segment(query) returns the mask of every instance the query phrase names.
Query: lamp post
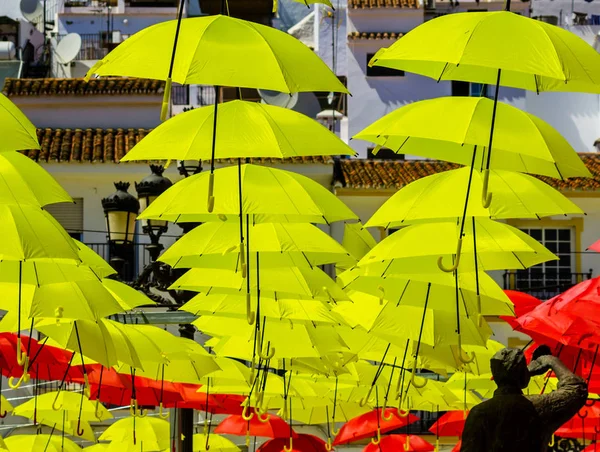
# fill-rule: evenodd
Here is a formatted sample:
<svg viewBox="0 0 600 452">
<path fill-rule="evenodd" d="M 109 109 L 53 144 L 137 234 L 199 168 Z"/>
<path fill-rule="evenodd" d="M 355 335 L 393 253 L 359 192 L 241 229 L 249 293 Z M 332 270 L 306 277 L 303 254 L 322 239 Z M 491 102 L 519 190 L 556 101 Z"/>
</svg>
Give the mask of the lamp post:
<svg viewBox="0 0 600 452">
<path fill-rule="evenodd" d="M 202 170 L 201 162 L 197 160 L 179 160 L 177 168 L 178 168 L 179 174 L 186 178 L 191 175 L 199 174 Z"/>
<path fill-rule="evenodd" d="M 126 265 L 133 256 L 133 246 L 135 234 L 135 225 L 140 206 L 139 202 L 132 194 L 128 193 L 129 183 L 125 182 L 116 182 L 114 185 L 117 191 L 101 200 L 106 220 L 109 248 L 109 259 L 111 264 L 122 279 L 127 279 L 127 270 L 131 270 Z"/>
<path fill-rule="evenodd" d="M 150 165 L 151 174 L 135 185 L 141 211 L 143 212 L 153 201 L 172 185 L 171 180 L 163 176 L 164 168 L 159 165 Z M 149 235 L 152 244 L 146 246 L 152 261 L 156 261 L 164 247 L 160 242 L 160 236 L 168 231 L 168 222 L 163 220 L 142 220 L 142 221 L 142 229 L 144 233 Z"/>
</svg>

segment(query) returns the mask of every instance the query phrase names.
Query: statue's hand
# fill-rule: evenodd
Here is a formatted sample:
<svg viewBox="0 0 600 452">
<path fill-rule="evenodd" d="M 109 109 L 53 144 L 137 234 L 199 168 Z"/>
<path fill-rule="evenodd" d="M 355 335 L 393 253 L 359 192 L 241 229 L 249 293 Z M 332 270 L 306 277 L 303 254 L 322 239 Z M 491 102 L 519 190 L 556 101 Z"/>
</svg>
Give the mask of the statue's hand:
<svg viewBox="0 0 600 452">
<path fill-rule="evenodd" d="M 552 352 L 550 348 L 546 345 L 542 345 L 538 347 L 537 347 L 533 353 L 532 358 L 532 360 L 536 360 L 542 356 L 551 355 L 552 355 Z"/>
<path fill-rule="evenodd" d="M 551 355 L 543 355 L 532 361 L 531 362 L 528 367 L 529 372 L 531 376 L 543 375 L 547 372 L 552 369 L 551 360 Z"/>
</svg>

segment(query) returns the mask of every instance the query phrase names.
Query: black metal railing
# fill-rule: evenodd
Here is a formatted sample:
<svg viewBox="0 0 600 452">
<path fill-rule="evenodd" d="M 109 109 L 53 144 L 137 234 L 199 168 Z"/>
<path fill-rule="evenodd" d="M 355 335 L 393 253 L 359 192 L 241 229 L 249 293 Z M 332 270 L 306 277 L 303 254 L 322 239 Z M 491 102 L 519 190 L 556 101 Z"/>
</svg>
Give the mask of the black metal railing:
<svg viewBox="0 0 600 452">
<path fill-rule="evenodd" d="M 190 105 L 189 97 L 190 99 L 189 91 L 190 93 L 189 85 L 172 85 L 171 96 L 173 106 L 174 105 Z"/>
<path fill-rule="evenodd" d="M 549 299 L 565 291 L 571 287 L 581 282 L 593 278 L 593 272 L 591 268 L 588 272 L 551 272 L 537 271 L 533 268 L 526 271 L 506 271 L 503 276 L 504 289 L 509 289 L 524 292 L 543 300 Z"/>
<path fill-rule="evenodd" d="M 104 58 L 107 54 L 109 50 L 106 34 L 98 33 L 86 33 L 80 34 L 82 42 L 81 48 L 75 59 L 78 60 L 98 60 Z M 56 38 L 59 42 L 66 35 L 60 35 Z"/>
<path fill-rule="evenodd" d="M 123 277 L 129 282 L 133 281 L 137 278 L 144 268 L 146 266 L 151 262 L 150 254 L 145 248 L 147 244 L 137 243 L 133 245 L 133 253 L 131 258 L 125 263 L 126 267 L 123 272 Z M 99 243 L 84 243 L 98 254 L 106 261 L 110 262 L 110 245 L 105 242 Z"/>
</svg>

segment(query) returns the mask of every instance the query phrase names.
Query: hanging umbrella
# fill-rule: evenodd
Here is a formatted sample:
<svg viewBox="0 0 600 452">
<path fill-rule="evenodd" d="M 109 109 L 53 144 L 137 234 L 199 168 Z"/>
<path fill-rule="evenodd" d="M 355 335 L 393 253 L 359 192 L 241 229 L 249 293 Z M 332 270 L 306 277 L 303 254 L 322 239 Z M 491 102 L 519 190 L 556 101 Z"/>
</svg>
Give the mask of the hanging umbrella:
<svg viewBox="0 0 600 452">
<path fill-rule="evenodd" d="M 385 238 L 359 261 L 358 266 L 364 269 L 366 275 L 385 275 L 396 273 L 417 273 L 425 269 L 439 271 L 435 262 L 441 259 L 446 262 L 460 261 L 459 270 L 475 270 L 474 254 L 477 253 L 477 264 L 481 270 L 524 269 L 548 260 L 558 260 L 556 256 L 531 237 L 514 227 L 487 219 L 481 218 L 474 218 L 465 225 L 461 235 L 460 226 L 456 221 L 442 221 L 412 225 L 401 229 Z M 386 268 L 382 274 L 378 272 L 380 266 Z M 455 255 L 458 248 L 461 255 Z"/>
<path fill-rule="evenodd" d="M 243 189 L 243 213 L 249 215 L 254 222 L 271 222 L 328 223 L 358 218 L 335 195 L 318 183 L 307 177 L 296 173 L 268 167 L 246 164 L 241 166 Z M 215 193 L 219 195 L 214 207 L 214 214 L 208 211 L 205 206 L 197 202 L 208 190 L 209 178 L 207 173 L 198 174 L 184 179 L 171 187 L 155 200 L 138 218 L 143 219 L 159 219 L 176 222 L 201 222 L 221 220 L 239 220 L 240 209 L 237 196 L 231 188 L 238 186 L 238 167 L 231 166 L 216 170 L 219 175 L 214 185 Z"/>
<path fill-rule="evenodd" d="M 0 133 L 4 137 L 0 146 L 0 152 L 35 149 L 41 149 L 38 141 L 36 128 L 19 108 L 4 95 L 0 93 L 0 115 L 2 127 Z"/>
<path fill-rule="evenodd" d="M 203 267 L 214 268 L 240 269 L 243 263 L 241 255 L 244 255 L 248 262 L 254 262 L 260 254 L 260 262 L 267 267 L 306 266 L 310 267 L 332 263 L 348 257 L 347 251 L 337 242 L 327 234 L 314 225 L 303 223 L 292 224 L 278 223 L 261 223 L 249 227 L 249 235 L 253 241 L 248 245 L 249 254 L 239 246 L 238 224 L 227 222 L 211 222 L 199 226 L 187 233 L 164 252 L 159 260 L 175 268 Z"/>
<path fill-rule="evenodd" d="M 438 437 L 461 437 L 464 429 L 467 414 L 469 413 L 462 410 L 460 411 L 450 411 L 445 413 L 440 417 L 438 419 L 429 430 L 430 432 Z"/>
<path fill-rule="evenodd" d="M 344 234 L 342 242 L 342 246 L 350 253 L 352 257 L 336 264 L 336 270 L 338 274 L 353 267 L 356 263 L 359 260 L 373 248 L 377 243 L 369 231 L 365 228 L 361 222 L 357 222 L 353 223 L 344 223 Z"/>
<path fill-rule="evenodd" d="M 252 416 L 251 420 L 244 419 L 242 415 L 231 415 L 224 419 L 216 428 L 214 432 L 218 434 L 227 434 L 239 436 L 246 436 L 244 435 L 274 438 L 289 438 L 291 430 L 293 438 L 297 438 L 297 435 L 284 420 L 277 416 L 273 415 L 269 415 L 269 419 L 265 422 L 261 422 L 257 416 Z"/>
<path fill-rule="evenodd" d="M 291 295 L 299 297 L 338 302 L 349 299 L 345 292 L 323 271 L 319 267 L 309 268 L 304 266 L 271 268 L 263 265 L 265 261 L 261 261 L 260 272 L 260 285 L 255 278 L 251 280 L 251 292 L 254 296 L 259 285 L 260 287 L 261 297 L 292 298 Z M 188 271 L 171 286 L 171 290 L 185 290 L 223 295 L 242 295 L 246 293 L 247 287 L 247 282 L 240 272 L 232 270 L 213 268 L 193 268 Z M 195 313 L 193 305 L 189 302 L 180 309 Z"/>
<path fill-rule="evenodd" d="M 236 100 L 220 105 L 218 112 L 215 159 L 258 158 L 285 158 L 311 156 L 340 155 L 355 155 L 354 151 L 334 134 L 318 122 L 298 112 L 280 107 L 246 101 Z M 213 106 L 206 106 L 177 115 L 153 130 L 131 149 L 121 161 L 152 160 L 210 160 L 215 112 Z"/>
<path fill-rule="evenodd" d="M 494 102 L 484 97 L 443 97 L 412 103 L 393 112 L 376 121 L 353 137 L 369 141 L 398 152 L 473 166 L 482 170 L 485 166 L 485 156 L 490 134 L 490 121 L 494 108 Z M 494 150 L 489 167 L 493 169 L 515 171 L 542 175 L 560 179 L 572 177 L 592 177 L 579 156 L 571 146 L 552 126 L 538 118 L 515 107 L 499 102 L 496 107 L 494 129 Z"/>
<path fill-rule="evenodd" d="M 4 439 L 5 446 L 9 452 L 36 452 L 40 451 L 51 452 L 76 452 L 82 449 L 75 443 L 67 438 L 45 434 L 38 434 L 34 435 L 15 435 L 9 436 Z"/>
<path fill-rule="evenodd" d="M 422 220 L 437 220 L 443 218 L 461 218 L 464 211 L 464 194 L 469 182 L 469 168 L 461 168 L 456 170 L 447 171 L 420 179 L 406 186 L 391 197 L 366 223 L 366 227 L 376 227 L 395 228 L 400 227 L 411 221 Z M 479 199 L 470 198 L 466 216 L 483 217 L 495 219 L 518 218 L 538 218 L 546 216 L 573 214 L 583 214 L 582 210 L 563 195 L 548 185 L 529 175 L 499 170 L 490 170 L 490 184 L 494 184 L 494 196 L 488 209 L 483 208 Z M 475 171 L 471 183 L 471 189 L 476 191 L 483 187 L 483 178 L 480 172 Z"/>
<path fill-rule="evenodd" d="M 161 419 L 150 417 L 127 417 L 117 421 L 108 427 L 99 437 L 99 441 L 110 441 L 110 447 L 106 450 L 137 451 L 160 451 L 170 448 L 170 443 L 169 422 Z"/>
<path fill-rule="evenodd" d="M 595 439 L 600 429 L 600 407 L 596 407 L 596 403 L 592 403 L 591 406 L 585 406 L 579 410 L 577 414 L 559 428 L 555 433 L 556 436 L 567 438 Z"/>
<path fill-rule="evenodd" d="M 542 301 L 532 295 L 522 292 L 511 290 L 505 290 L 505 292 L 513 304 L 514 305 L 515 315 L 517 318 L 528 313 L 542 303 Z M 517 324 L 515 317 L 508 317 L 502 316 L 501 319 L 507 322 L 513 329 Z"/>
<path fill-rule="evenodd" d="M 451 452 L 460 452 L 461 450 L 462 442 L 460 439 L 455 446 L 453 448 Z"/>
<path fill-rule="evenodd" d="M 376 444 L 370 443 L 363 449 L 363 452 L 383 452 L 402 451 L 423 452 L 434 451 L 435 447 L 427 441 L 416 435 L 408 435 L 397 434 L 393 435 L 389 435 L 381 438 L 381 441 Z"/>
<path fill-rule="evenodd" d="M 313 435 L 303 434 L 298 434 L 297 436 L 293 441 L 293 447 L 289 449 L 289 440 L 282 438 L 275 438 L 266 442 L 258 448 L 258 452 L 280 452 L 284 450 L 290 452 L 327 452 L 327 445 L 325 441 Z"/>
<path fill-rule="evenodd" d="M 195 434 L 193 437 L 193 452 L 204 452 L 208 451 L 217 452 L 237 452 L 241 449 L 231 441 L 219 435 Z"/>
<path fill-rule="evenodd" d="M 333 445 L 338 445 L 350 443 L 373 437 L 380 438 L 381 434 L 412 424 L 418 420 L 417 416 L 411 415 L 402 418 L 395 408 L 388 408 L 383 414 L 381 407 L 350 420 L 344 424 L 335 438 Z"/>
<path fill-rule="evenodd" d="M 0 203 L 26 205 L 41 207 L 51 204 L 73 202 L 72 198 L 67 193 L 46 170 L 25 155 L 15 152 L 2 152 L 0 156 Z"/>
<path fill-rule="evenodd" d="M 73 239 L 74 242 L 78 250 L 78 255 L 82 262 L 89 267 L 102 279 L 117 273 L 106 261 L 88 246 L 77 240 Z"/>
</svg>

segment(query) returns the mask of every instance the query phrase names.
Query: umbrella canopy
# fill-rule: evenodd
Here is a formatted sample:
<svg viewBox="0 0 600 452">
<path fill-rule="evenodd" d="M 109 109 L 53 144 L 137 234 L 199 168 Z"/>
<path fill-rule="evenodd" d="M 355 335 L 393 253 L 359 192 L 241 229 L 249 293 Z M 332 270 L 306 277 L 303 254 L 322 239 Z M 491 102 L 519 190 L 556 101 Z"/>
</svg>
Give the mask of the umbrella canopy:
<svg viewBox="0 0 600 452">
<path fill-rule="evenodd" d="M 429 430 L 430 432 L 438 437 L 450 436 L 451 437 L 461 437 L 463 432 L 468 412 L 462 411 L 450 411 L 445 413 L 440 417 L 438 419 Z"/>
<path fill-rule="evenodd" d="M 193 437 L 193 452 L 204 452 L 208 451 L 217 452 L 236 452 L 240 451 L 240 448 L 236 446 L 233 442 L 219 435 L 215 435 L 195 434 Z"/>
<path fill-rule="evenodd" d="M 0 148 L 0 152 L 34 149 L 41 149 L 38 141 L 36 128 L 19 108 L 4 95 L 0 93 L 0 133 L 3 138 Z"/>
<path fill-rule="evenodd" d="M 439 80 L 460 80 L 494 85 L 500 76 L 500 85 L 538 92 L 545 91 L 567 91 L 600 93 L 600 55 L 581 38 L 562 28 L 514 13 L 502 11 L 451 14 L 428 21 L 417 27 L 387 49 L 383 49 L 376 54 L 371 64 L 417 73 Z"/>
<path fill-rule="evenodd" d="M 477 265 L 481 270 L 522 269 L 550 260 L 559 259 L 537 241 L 518 229 L 506 224 L 482 218 L 476 219 L 467 222 L 461 236 L 461 226 L 455 221 L 446 221 L 418 224 L 403 228 L 385 238 L 359 261 L 358 266 L 365 269 L 365 275 L 378 275 L 384 277 L 389 274 L 400 273 L 416 273 L 429 269 L 437 272 L 439 270 L 435 263 L 440 257 L 446 262 L 452 262 L 456 257 L 460 259 L 459 270 L 475 270 L 474 253 L 477 252 Z M 458 242 L 461 242 L 460 257 L 456 255 Z M 377 271 L 384 266 L 384 272 Z"/>
<path fill-rule="evenodd" d="M 250 226 L 247 238 L 249 245 L 249 254 L 246 258 L 248 262 L 255 263 L 258 257 L 263 265 L 271 268 L 298 266 L 311 267 L 335 262 L 349 257 L 348 253 L 337 241 L 314 225 L 303 223 L 290 224 L 282 223 L 261 223 Z M 246 249 L 240 249 L 239 225 L 233 222 L 211 222 L 196 227 L 174 243 L 159 259 L 175 268 L 205 267 L 212 268 L 225 268 L 231 270 L 241 270 L 242 259 L 247 253 Z"/>
<path fill-rule="evenodd" d="M 54 424 L 59 428 L 64 416 L 65 422 L 82 420 L 92 422 L 102 421 L 113 418 L 109 411 L 102 405 L 94 403 L 82 394 L 66 391 L 50 392 L 37 396 L 37 400 L 32 399 L 20 405 L 15 409 L 14 414 L 20 416 L 32 419 L 37 415 L 38 420 Z"/>
<path fill-rule="evenodd" d="M 79 446 L 68 438 L 62 438 L 59 436 L 55 436 L 44 434 L 39 434 L 35 435 L 13 435 L 5 438 L 4 442 L 9 452 L 36 452 L 40 451 L 51 452 L 76 452 L 82 450 Z"/>
<path fill-rule="evenodd" d="M 600 429 L 600 407 L 596 406 L 596 402 L 589 406 L 585 406 L 579 410 L 580 411 L 555 432 L 556 436 L 567 438 L 594 439 L 596 438 Z"/>
<path fill-rule="evenodd" d="M 309 48 L 293 36 L 268 26 L 226 16 L 216 15 L 181 20 L 172 76 L 174 82 L 182 84 L 197 84 L 267 89 L 287 93 L 321 91 L 348 92 L 344 86 L 321 59 Z M 139 77 L 167 80 L 178 20 L 172 20 L 159 23 L 146 28 L 127 39 L 126 45 L 117 47 L 91 68 L 86 75 Z"/>
<path fill-rule="evenodd" d="M 169 422 L 164 420 L 152 417 L 128 417 L 119 420 L 111 425 L 100 435 L 99 440 L 104 441 L 110 441 L 111 444 L 108 450 L 149 451 L 161 451 L 170 447 L 170 443 Z"/>
<path fill-rule="evenodd" d="M 373 142 L 397 152 L 480 167 L 484 166 L 490 133 L 490 122 L 494 109 L 494 101 L 483 97 L 442 97 L 412 103 L 393 112 L 376 121 L 353 137 Z M 578 176 L 592 177 L 579 156 L 567 141 L 552 126 L 538 118 L 515 107 L 499 102 L 496 107 L 494 129 L 494 151 L 491 157 L 490 168 L 538 174 L 561 179 Z"/>
<path fill-rule="evenodd" d="M 505 290 L 504 292 L 513 303 L 515 310 L 515 316 L 520 317 L 530 312 L 543 302 L 539 299 L 530 294 L 513 290 Z M 501 316 L 500 318 L 509 324 L 514 329 L 518 324 L 514 317 Z"/>
<path fill-rule="evenodd" d="M 425 452 L 434 451 L 435 447 L 430 443 L 418 436 L 414 435 L 406 435 L 399 434 L 395 435 L 389 435 L 381 438 L 381 441 L 376 444 L 370 443 L 363 449 L 363 452 L 394 452 L 398 451 L 417 452 Z"/>
<path fill-rule="evenodd" d="M 243 192 L 242 212 L 251 216 L 254 222 L 272 222 L 327 223 L 358 218 L 345 204 L 323 186 L 309 178 L 296 173 L 263 166 L 246 164 L 241 166 L 241 177 Z M 185 178 L 167 190 L 153 202 L 138 218 L 143 219 L 159 219 L 176 222 L 201 222 L 221 220 L 239 220 L 240 208 L 238 193 L 231 187 L 238 187 L 239 174 L 237 165 L 215 170 L 214 186 L 215 202 L 213 213 L 209 212 L 205 203 L 198 203 L 197 199 L 204 199 L 208 196 L 210 173 L 202 173 Z"/>
<path fill-rule="evenodd" d="M 49 173 L 27 156 L 16 152 L 2 152 L 0 156 L 0 203 L 7 203 L 24 204 L 41 207 L 51 204 L 73 202 L 72 198 L 68 194 Z"/>
<path fill-rule="evenodd" d="M 300 156 L 343 155 L 355 155 L 354 151 L 334 134 L 318 122 L 302 114 L 289 109 L 259 103 L 236 100 L 219 105 L 216 138 L 216 149 L 215 158 L 250 158 L 254 157 L 277 158 L 287 158 Z M 177 115 L 160 125 L 141 140 L 121 161 L 148 160 L 210 160 L 216 112 L 213 106 L 205 106 Z"/>
<path fill-rule="evenodd" d="M 358 441 L 376 436 L 405 426 L 415 422 L 419 419 L 412 414 L 405 417 L 400 416 L 398 412 L 395 408 L 387 408 L 383 414 L 381 407 L 374 410 L 352 419 L 343 425 L 340 430 L 333 443 L 335 445 L 345 444 Z"/>
<path fill-rule="evenodd" d="M 88 246 L 77 240 L 73 239 L 78 251 L 78 255 L 82 262 L 93 270 L 101 279 L 117 273 L 105 260 Z"/>
<path fill-rule="evenodd" d="M 271 414 L 266 422 L 261 422 L 256 415 L 249 420 L 245 420 L 241 415 L 231 415 L 224 419 L 215 429 L 215 433 L 220 434 L 229 434 L 239 436 L 246 436 L 244 435 L 274 438 L 288 438 L 291 436 L 296 439 L 297 435 L 293 430 L 284 420 L 277 416 Z"/>
<path fill-rule="evenodd" d="M 323 440 L 313 435 L 303 434 L 298 434 L 296 438 L 294 438 L 291 444 L 293 446 L 290 451 L 290 444 L 289 440 L 281 438 L 275 438 L 266 442 L 258 448 L 258 452 L 280 452 L 284 450 L 291 452 L 327 452 L 327 445 Z"/>
<path fill-rule="evenodd" d="M 469 182 L 470 168 L 461 168 L 428 176 L 411 183 L 396 193 L 371 217 L 365 226 L 372 227 L 398 228 L 410 222 L 446 218 L 459 218 L 464 214 L 465 196 Z M 494 187 L 494 195 L 489 208 L 484 208 L 479 197 L 471 196 L 468 203 L 467 216 L 484 217 L 495 219 L 518 218 L 538 218 L 546 216 L 584 213 L 581 209 L 559 192 L 536 178 L 525 174 L 499 170 L 489 170 L 489 184 Z M 478 171 L 474 171 L 471 183 L 471 189 L 475 194 L 483 190 L 484 176 Z"/>
</svg>

